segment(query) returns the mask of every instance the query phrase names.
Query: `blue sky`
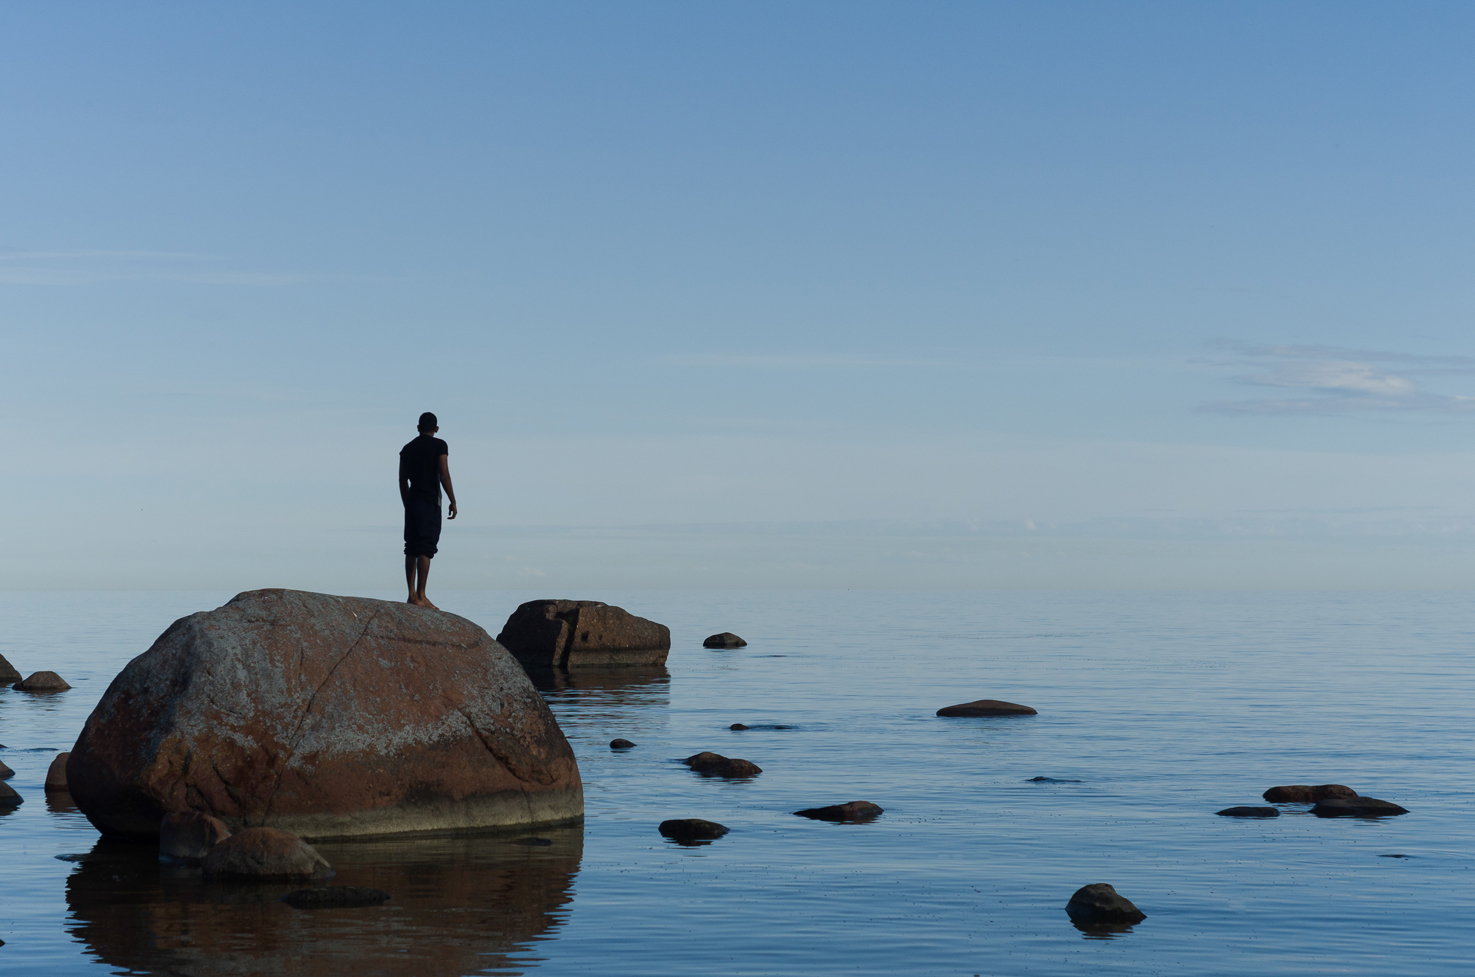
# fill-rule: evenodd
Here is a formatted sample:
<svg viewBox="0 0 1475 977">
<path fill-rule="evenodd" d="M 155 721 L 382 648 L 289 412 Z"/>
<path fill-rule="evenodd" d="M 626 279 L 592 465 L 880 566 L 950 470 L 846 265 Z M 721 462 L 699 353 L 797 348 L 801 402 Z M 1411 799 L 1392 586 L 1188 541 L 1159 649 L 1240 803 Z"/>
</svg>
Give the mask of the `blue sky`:
<svg viewBox="0 0 1475 977">
<path fill-rule="evenodd" d="M 2 587 L 394 588 L 400 577 L 394 455 L 425 408 L 441 415 L 462 508 L 432 579 L 443 587 L 912 586 L 1475 586 L 1475 399 L 1470 38 L 1475 16 L 1464 4 L 844 3 L 13 5 L 0 9 L 0 398 L 10 422 L 0 493 L 13 550 L 31 555 L 0 574 Z"/>
</svg>

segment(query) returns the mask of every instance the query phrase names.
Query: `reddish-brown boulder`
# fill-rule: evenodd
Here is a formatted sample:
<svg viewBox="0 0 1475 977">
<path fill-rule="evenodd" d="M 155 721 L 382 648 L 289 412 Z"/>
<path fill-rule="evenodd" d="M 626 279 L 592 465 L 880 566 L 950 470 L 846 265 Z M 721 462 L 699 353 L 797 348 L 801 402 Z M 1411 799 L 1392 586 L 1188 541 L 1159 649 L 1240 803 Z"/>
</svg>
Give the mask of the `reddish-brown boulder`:
<svg viewBox="0 0 1475 977">
<path fill-rule="evenodd" d="M 635 616 L 621 608 L 594 601 L 542 599 L 521 604 L 509 618 L 497 638 L 525 667 L 539 669 L 618 665 L 661 665 L 666 661 L 670 648 L 670 629 L 664 625 Z"/>
<path fill-rule="evenodd" d="M 761 773 L 762 769 L 750 761 L 740 758 L 730 758 L 708 751 L 704 751 L 683 760 L 691 769 L 705 776 L 711 776 L 731 778 L 751 777 Z"/>
<path fill-rule="evenodd" d="M 297 879 L 327 879 L 333 874 L 329 863 L 314 849 L 293 833 L 270 827 L 247 828 L 215 844 L 205 856 L 202 867 L 205 877 L 265 881 Z"/>
<path fill-rule="evenodd" d="M 280 590 L 242 593 L 223 607 L 180 619 L 114 679 L 76 741 L 67 770 L 74 800 L 91 821 L 108 836 L 155 839 L 164 813 L 193 810 L 219 817 L 234 829 L 262 825 L 283 828 L 310 839 L 424 831 L 559 823 L 583 817 L 582 786 L 573 753 L 548 708 L 516 661 L 478 626 L 455 615 L 401 603 Z"/>
<path fill-rule="evenodd" d="M 215 845 L 231 836 L 231 831 L 225 823 L 216 818 L 194 811 L 170 812 L 162 819 L 159 831 L 159 854 L 161 859 L 193 862 L 204 858 Z"/>
<path fill-rule="evenodd" d="M 60 752 L 52 761 L 48 768 L 44 783 L 44 791 L 49 793 L 68 791 L 68 783 L 66 775 L 66 766 L 70 756 L 70 752 Z"/>
<path fill-rule="evenodd" d="M 1357 793 L 1352 789 L 1342 785 L 1329 784 L 1325 785 L 1291 785 L 1272 787 L 1262 794 L 1263 799 L 1272 803 L 1314 803 L 1330 798 L 1357 798 Z"/>
</svg>

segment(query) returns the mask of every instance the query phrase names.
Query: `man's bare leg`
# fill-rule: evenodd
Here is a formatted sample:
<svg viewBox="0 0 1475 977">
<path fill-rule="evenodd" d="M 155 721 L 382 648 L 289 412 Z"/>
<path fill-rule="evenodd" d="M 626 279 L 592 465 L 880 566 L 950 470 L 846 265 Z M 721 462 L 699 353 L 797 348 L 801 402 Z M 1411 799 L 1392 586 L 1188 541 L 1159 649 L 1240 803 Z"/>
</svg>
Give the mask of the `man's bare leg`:
<svg viewBox="0 0 1475 977">
<path fill-rule="evenodd" d="M 416 604 L 415 579 L 417 557 L 407 555 L 405 558 L 405 571 L 408 593 L 408 598 L 407 603 Z"/>
<path fill-rule="evenodd" d="M 412 601 L 415 605 L 435 609 L 439 609 L 425 596 L 425 589 L 432 558 L 422 555 L 417 558 L 418 583 Z"/>
</svg>

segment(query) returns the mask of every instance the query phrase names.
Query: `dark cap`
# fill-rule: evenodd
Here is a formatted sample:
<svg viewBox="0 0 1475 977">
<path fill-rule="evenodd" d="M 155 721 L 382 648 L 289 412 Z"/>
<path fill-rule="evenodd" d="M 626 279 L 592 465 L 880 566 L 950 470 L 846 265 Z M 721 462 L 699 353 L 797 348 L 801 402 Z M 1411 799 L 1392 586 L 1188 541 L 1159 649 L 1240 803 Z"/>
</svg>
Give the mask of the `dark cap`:
<svg viewBox="0 0 1475 977">
<path fill-rule="evenodd" d="M 420 415 L 418 423 L 418 430 L 421 432 L 429 432 L 438 429 L 438 421 L 435 414 L 430 412 L 425 412 Z"/>
</svg>

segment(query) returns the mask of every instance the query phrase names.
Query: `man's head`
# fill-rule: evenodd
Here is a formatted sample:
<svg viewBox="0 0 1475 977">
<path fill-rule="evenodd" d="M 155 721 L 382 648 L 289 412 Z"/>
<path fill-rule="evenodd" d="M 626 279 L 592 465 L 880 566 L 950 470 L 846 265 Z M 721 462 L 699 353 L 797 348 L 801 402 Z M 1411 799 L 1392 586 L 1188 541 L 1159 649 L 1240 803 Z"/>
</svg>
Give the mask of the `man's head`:
<svg viewBox="0 0 1475 977">
<path fill-rule="evenodd" d="M 429 412 L 425 412 L 420 415 L 418 423 L 418 429 L 421 434 L 432 433 L 438 432 L 438 422 L 435 414 Z"/>
</svg>

